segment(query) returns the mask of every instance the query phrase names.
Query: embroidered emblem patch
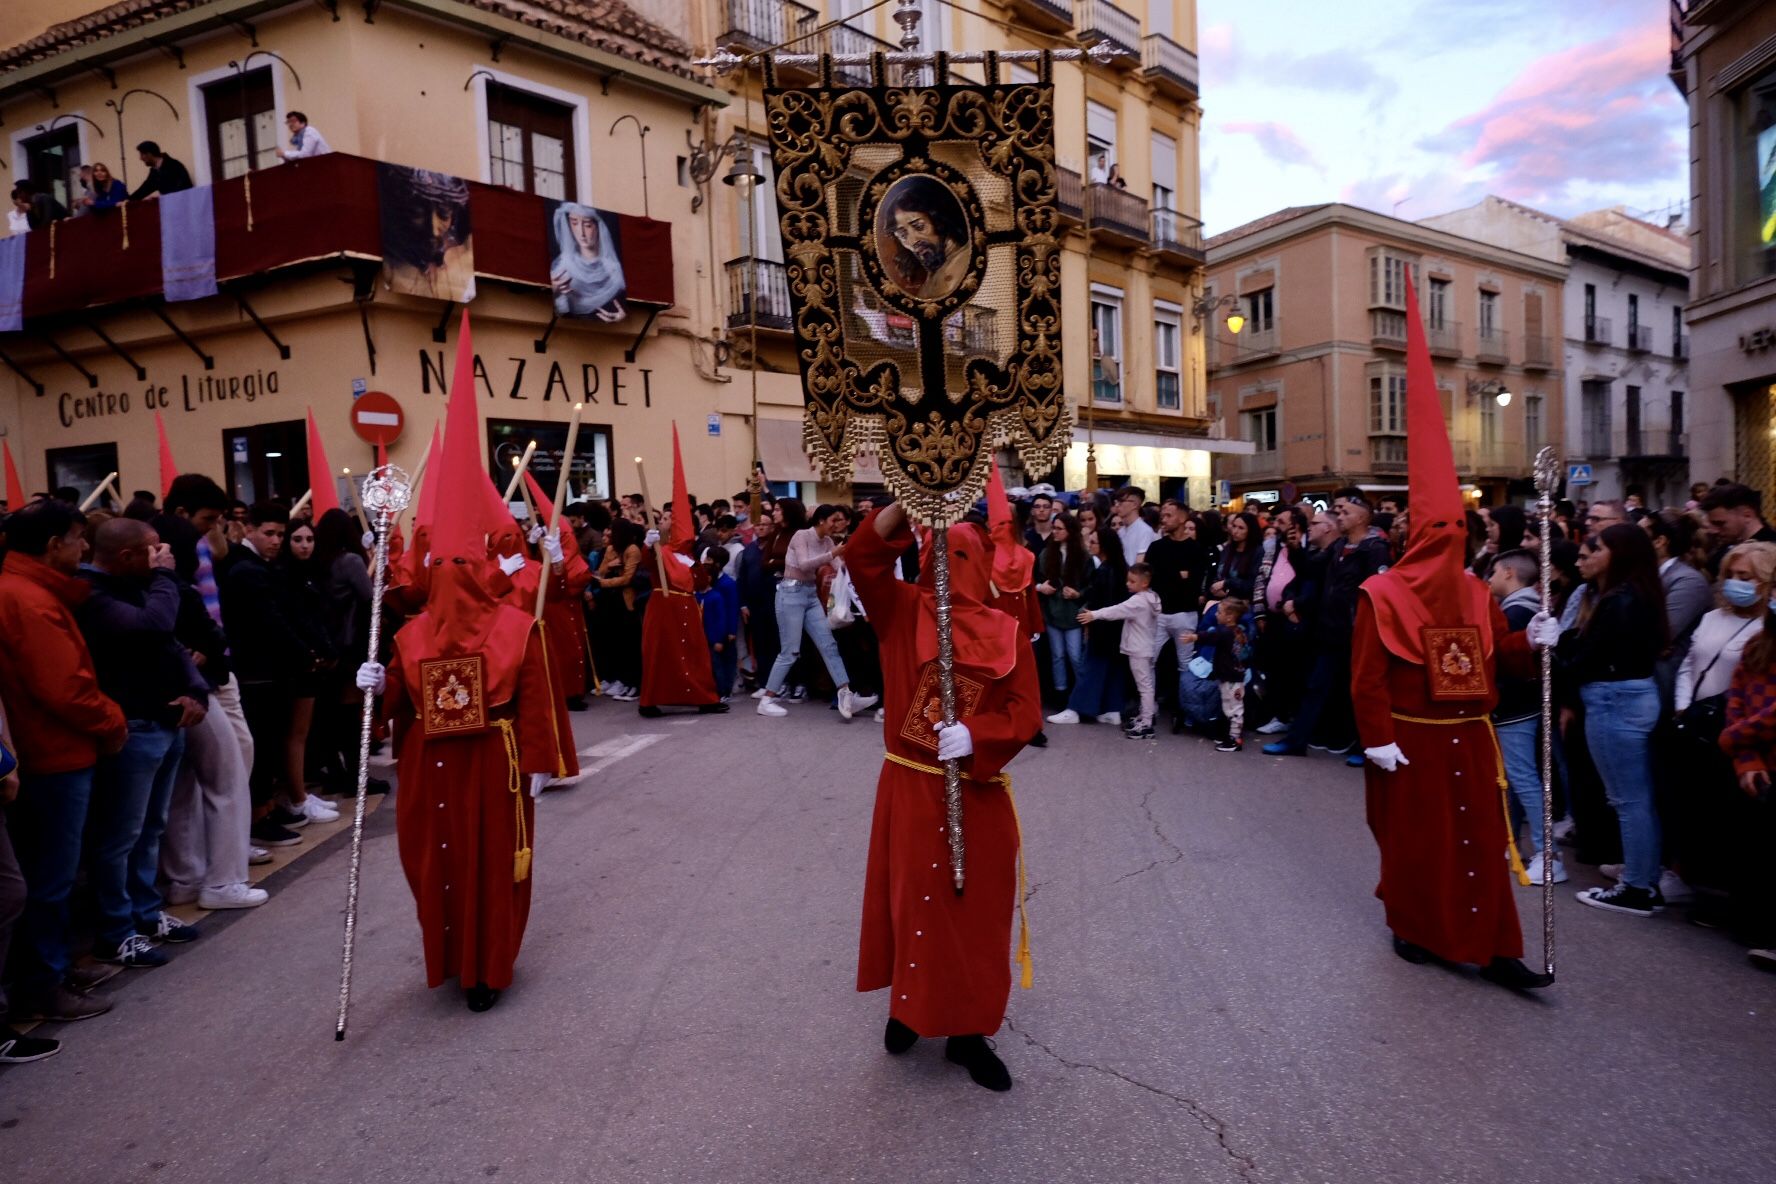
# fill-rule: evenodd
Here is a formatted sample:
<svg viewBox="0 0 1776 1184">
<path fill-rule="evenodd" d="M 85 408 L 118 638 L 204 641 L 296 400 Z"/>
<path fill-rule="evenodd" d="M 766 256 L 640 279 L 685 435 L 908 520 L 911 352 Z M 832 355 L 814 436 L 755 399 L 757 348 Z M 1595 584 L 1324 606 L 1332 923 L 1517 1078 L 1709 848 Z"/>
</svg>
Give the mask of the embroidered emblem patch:
<svg viewBox="0 0 1776 1184">
<path fill-rule="evenodd" d="M 420 662 L 420 680 L 419 711 L 423 733 L 430 738 L 472 734 L 485 730 L 488 726 L 485 692 L 485 662 L 482 654 L 466 655 Z"/>
<path fill-rule="evenodd" d="M 1431 696 L 1433 701 L 1484 699 L 1490 691 L 1479 628 L 1473 626 L 1451 627 L 1431 627 L 1421 629 Z"/>
<path fill-rule="evenodd" d="M 942 706 L 937 663 L 933 662 L 923 665 L 910 707 L 901 727 L 901 738 L 927 751 L 936 752 L 936 725 L 942 722 Z M 977 710 L 985 687 L 980 681 L 958 672 L 954 674 L 956 719 L 963 722 Z"/>
</svg>

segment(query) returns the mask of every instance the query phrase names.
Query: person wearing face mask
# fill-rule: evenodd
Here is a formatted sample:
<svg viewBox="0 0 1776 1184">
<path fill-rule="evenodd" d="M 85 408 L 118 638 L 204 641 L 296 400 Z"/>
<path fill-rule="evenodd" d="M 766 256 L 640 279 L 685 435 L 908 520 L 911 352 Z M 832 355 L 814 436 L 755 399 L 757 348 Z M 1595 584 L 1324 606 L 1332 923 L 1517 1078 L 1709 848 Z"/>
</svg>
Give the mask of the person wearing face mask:
<svg viewBox="0 0 1776 1184">
<path fill-rule="evenodd" d="M 1643 518 L 1640 524 L 1652 541 L 1666 598 L 1667 630 L 1673 642 L 1656 665 L 1655 676 L 1667 709 L 1674 705 L 1673 688 L 1679 666 L 1691 644 L 1693 633 L 1715 599 L 1707 577 L 1688 561 L 1698 532 L 1698 521 L 1686 512 L 1667 510 Z"/>
</svg>

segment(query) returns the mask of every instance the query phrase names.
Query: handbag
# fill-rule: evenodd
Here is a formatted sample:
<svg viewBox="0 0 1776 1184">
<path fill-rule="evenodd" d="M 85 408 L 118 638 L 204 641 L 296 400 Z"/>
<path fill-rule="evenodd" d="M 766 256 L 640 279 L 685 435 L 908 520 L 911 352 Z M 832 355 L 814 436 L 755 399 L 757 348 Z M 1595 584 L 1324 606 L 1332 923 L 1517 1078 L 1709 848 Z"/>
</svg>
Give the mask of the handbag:
<svg viewBox="0 0 1776 1184">
<path fill-rule="evenodd" d="M 1678 737 L 1685 741 L 1717 752 L 1720 734 L 1724 729 L 1727 696 L 1725 692 L 1695 700 L 1674 718 L 1673 727 Z M 1708 674 L 1732 645 L 1759 618 L 1753 618 L 1740 628 L 1721 648 L 1697 677 L 1695 684 L 1698 688 L 1705 683 Z"/>
</svg>

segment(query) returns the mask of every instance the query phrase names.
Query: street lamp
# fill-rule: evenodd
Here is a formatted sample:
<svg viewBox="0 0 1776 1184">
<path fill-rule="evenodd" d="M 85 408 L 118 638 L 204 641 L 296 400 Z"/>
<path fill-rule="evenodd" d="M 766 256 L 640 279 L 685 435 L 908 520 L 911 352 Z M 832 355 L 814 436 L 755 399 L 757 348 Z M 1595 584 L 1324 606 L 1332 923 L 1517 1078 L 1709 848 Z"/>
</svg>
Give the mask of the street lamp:
<svg viewBox="0 0 1776 1184">
<path fill-rule="evenodd" d="M 1468 390 L 1470 396 L 1476 398 L 1492 397 L 1500 408 L 1509 407 L 1514 394 L 1501 381 L 1491 380 L 1469 379 Z"/>
<path fill-rule="evenodd" d="M 1224 324 L 1231 334 L 1237 336 L 1243 329 L 1246 319 L 1241 312 L 1238 296 L 1230 293 L 1219 297 L 1205 295 L 1196 299 L 1191 307 L 1196 323 L 1193 330 L 1200 332 L 1203 324 L 1220 308 L 1227 307 L 1231 309 L 1224 319 Z"/>
</svg>

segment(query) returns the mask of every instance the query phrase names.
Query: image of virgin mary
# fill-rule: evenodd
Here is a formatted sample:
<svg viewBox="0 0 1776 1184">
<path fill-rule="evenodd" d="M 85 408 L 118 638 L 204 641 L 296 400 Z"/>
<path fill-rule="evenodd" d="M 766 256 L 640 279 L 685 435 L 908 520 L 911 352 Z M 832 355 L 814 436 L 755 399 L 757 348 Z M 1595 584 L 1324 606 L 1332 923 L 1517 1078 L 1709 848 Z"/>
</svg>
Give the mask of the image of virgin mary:
<svg viewBox="0 0 1776 1184">
<path fill-rule="evenodd" d="M 551 265 L 550 275 L 556 313 L 563 316 L 594 316 L 609 323 L 621 320 L 628 313 L 622 301 L 625 291 L 625 278 L 616 245 L 598 211 L 589 206 L 564 201 L 553 213 L 553 240 L 559 250 Z"/>
</svg>

